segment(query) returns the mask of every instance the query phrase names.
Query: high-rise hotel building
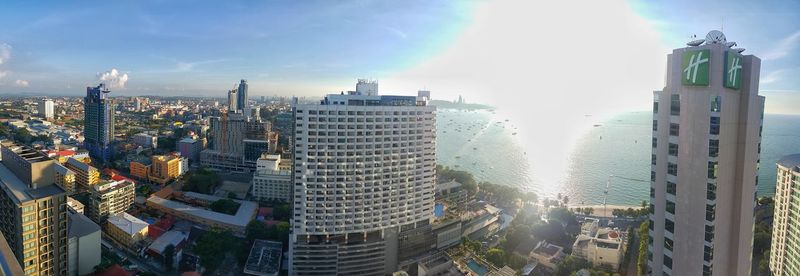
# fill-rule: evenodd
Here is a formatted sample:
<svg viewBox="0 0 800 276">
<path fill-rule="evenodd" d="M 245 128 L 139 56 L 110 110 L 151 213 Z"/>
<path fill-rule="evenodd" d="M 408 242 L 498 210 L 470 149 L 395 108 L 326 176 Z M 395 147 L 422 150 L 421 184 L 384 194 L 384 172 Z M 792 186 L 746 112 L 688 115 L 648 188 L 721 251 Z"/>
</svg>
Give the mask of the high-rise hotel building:
<svg viewBox="0 0 800 276">
<path fill-rule="evenodd" d="M 770 253 L 770 269 L 773 275 L 800 275 L 800 239 L 796 236 L 800 231 L 800 213 L 796 210 L 800 204 L 800 200 L 797 196 L 796 190 L 800 187 L 800 154 L 793 154 L 781 158 L 777 163 L 777 176 L 774 211 L 772 237 Z"/>
<path fill-rule="evenodd" d="M 764 101 L 764 97 L 758 95 L 760 59 L 751 55 L 741 55 L 742 48 L 732 48 L 736 43 L 727 42 L 722 32 L 712 30 L 704 40 L 696 40 L 688 43 L 689 47 L 676 49 L 668 55 L 666 82 L 663 91 L 654 91 L 651 187 L 650 196 L 651 206 L 648 254 L 648 265 L 651 275 L 749 275 L 751 271 L 751 259 L 756 191 Z"/>
<path fill-rule="evenodd" d="M 110 161 L 113 156 L 113 144 L 115 132 L 114 122 L 115 114 L 115 109 L 111 100 L 107 96 L 110 92 L 102 83 L 96 87 L 87 87 L 87 94 L 84 100 L 84 147 L 89 151 L 90 157 L 103 163 Z"/>
<path fill-rule="evenodd" d="M 418 96 L 378 96 L 377 84 L 368 86 L 370 92 L 358 91 L 329 95 L 317 104 L 293 104 L 294 122 L 294 159 L 292 197 L 294 212 L 290 237 L 290 275 L 385 275 L 397 270 L 399 244 L 417 229 L 427 226 L 433 214 L 436 158 L 435 153 L 435 107 L 428 104 L 429 95 L 422 93 Z"/>
<path fill-rule="evenodd" d="M 22 267 L 25 275 L 67 275 L 67 232 L 66 191 L 55 183 L 55 171 L 56 161 L 37 151 L 27 147 L 4 141 L 0 147 L 0 190 L 0 231 Z"/>
</svg>

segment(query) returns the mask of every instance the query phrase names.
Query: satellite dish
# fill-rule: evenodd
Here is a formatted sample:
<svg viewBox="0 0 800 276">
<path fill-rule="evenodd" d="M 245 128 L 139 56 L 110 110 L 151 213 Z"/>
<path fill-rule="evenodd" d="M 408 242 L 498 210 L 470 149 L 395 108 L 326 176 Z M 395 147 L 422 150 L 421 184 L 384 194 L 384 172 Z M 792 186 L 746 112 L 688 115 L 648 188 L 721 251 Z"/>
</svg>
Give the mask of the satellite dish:
<svg viewBox="0 0 800 276">
<path fill-rule="evenodd" d="M 731 50 L 737 51 L 735 52 L 741 53 L 746 50 L 744 49 L 746 48 L 734 48 Z"/>
<path fill-rule="evenodd" d="M 720 31 L 716 30 L 711 30 L 707 35 L 705 39 L 705 43 L 708 44 L 725 44 L 727 43 L 725 35 Z"/>
<path fill-rule="evenodd" d="M 727 42 L 726 44 L 725 42 L 725 46 L 730 47 L 728 48 L 736 46 L 738 44 L 735 42 Z"/>
<path fill-rule="evenodd" d="M 697 40 L 693 40 L 686 43 L 689 46 L 698 46 L 705 42 L 705 39 L 695 39 Z"/>
</svg>

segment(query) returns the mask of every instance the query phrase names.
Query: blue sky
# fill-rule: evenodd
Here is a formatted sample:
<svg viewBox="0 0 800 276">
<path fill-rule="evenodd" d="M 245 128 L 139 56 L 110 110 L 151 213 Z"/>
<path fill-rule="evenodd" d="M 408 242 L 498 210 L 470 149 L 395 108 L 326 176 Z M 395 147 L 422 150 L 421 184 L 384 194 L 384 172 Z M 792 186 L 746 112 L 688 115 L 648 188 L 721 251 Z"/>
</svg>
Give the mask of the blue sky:
<svg viewBox="0 0 800 276">
<path fill-rule="evenodd" d="M 664 59 L 669 49 L 681 47 L 690 35 L 704 36 L 708 30 L 722 28 L 730 41 L 736 41 L 750 53 L 762 57 L 762 94 L 768 95 L 768 112 L 789 113 L 800 101 L 800 2 L 788 1 L 585 1 L 541 3 L 534 1 L 40 1 L 0 1 L 0 93 L 39 93 L 81 95 L 85 86 L 98 82 L 99 75 L 112 69 L 128 78 L 123 87 L 115 89 L 117 95 L 221 95 L 241 78 L 249 79 L 253 95 L 316 95 L 352 88 L 356 77 L 379 78 L 382 90 L 410 93 L 422 87 L 434 91 L 434 98 L 453 98 L 463 94 L 469 100 L 497 103 L 502 98 L 557 91 L 583 98 L 592 96 L 575 91 L 594 90 L 608 91 L 608 105 L 649 106 L 649 92 L 662 87 Z M 596 63 L 609 63 L 604 55 L 632 53 L 618 68 L 611 65 L 608 71 L 629 70 L 636 80 L 630 83 L 617 83 L 609 71 L 599 75 L 574 69 L 583 66 L 575 60 L 596 59 Z M 578 82 L 531 68 L 543 66 L 577 70 Z M 573 55 L 567 60 L 550 58 L 548 52 L 599 52 Z M 555 83 L 533 91 L 525 92 L 546 81 Z M 592 82 L 593 86 L 580 86 L 580 82 Z M 551 101 L 573 101 L 568 98 L 558 98 Z"/>
</svg>

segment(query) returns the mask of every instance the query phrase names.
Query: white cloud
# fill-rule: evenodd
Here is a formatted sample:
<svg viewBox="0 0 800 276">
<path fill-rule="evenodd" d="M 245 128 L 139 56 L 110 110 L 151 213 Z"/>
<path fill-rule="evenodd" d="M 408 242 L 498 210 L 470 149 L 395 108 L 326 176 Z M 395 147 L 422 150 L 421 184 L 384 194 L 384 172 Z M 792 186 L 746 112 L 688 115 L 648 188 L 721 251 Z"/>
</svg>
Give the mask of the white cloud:
<svg viewBox="0 0 800 276">
<path fill-rule="evenodd" d="M 110 69 L 112 70 L 97 74 L 98 81 L 105 83 L 108 88 L 116 88 L 123 89 L 126 83 L 129 79 L 128 73 L 122 73 L 115 69 Z"/>
<path fill-rule="evenodd" d="M 0 71 L 0 79 L 1 79 L 7 75 L 8 73 L 8 71 Z"/>
<path fill-rule="evenodd" d="M 15 85 L 18 87 L 27 87 L 29 86 L 29 82 L 25 80 L 21 80 L 19 79 L 15 81 Z"/>
<path fill-rule="evenodd" d="M 778 42 L 776 46 L 765 53 L 761 55 L 762 60 L 776 60 L 784 57 L 790 54 L 798 43 L 800 43 L 800 30 L 786 37 L 779 42 Z"/>
<path fill-rule="evenodd" d="M 786 70 L 780 69 L 782 70 L 778 70 L 772 71 L 760 78 L 760 83 L 763 84 L 768 84 L 776 82 L 782 79 L 783 76 Z"/>
<path fill-rule="evenodd" d="M 11 49 L 12 49 L 10 45 L 4 43 L 0 43 L 0 65 L 1 65 L 7 61 L 11 56 Z"/>
</svg>

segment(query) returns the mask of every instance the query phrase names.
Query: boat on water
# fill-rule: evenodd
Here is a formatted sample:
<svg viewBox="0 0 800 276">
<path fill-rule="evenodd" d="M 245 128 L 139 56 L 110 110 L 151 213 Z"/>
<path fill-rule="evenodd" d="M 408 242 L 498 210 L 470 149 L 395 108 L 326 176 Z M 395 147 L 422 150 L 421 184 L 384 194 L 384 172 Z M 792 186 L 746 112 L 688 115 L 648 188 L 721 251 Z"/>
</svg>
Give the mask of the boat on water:
<svg viewBox="0 0 800 276">
<path fill-rule="evenodd" d="M 595 127 L 599 127 L 603 125 L 599 124 L 594 124 L 593 126 Z"/>
<path fill-rule="evenodd" d="M 517 132 L 513 132 L 512 135 L 517 135 Z"/>
</svg>

